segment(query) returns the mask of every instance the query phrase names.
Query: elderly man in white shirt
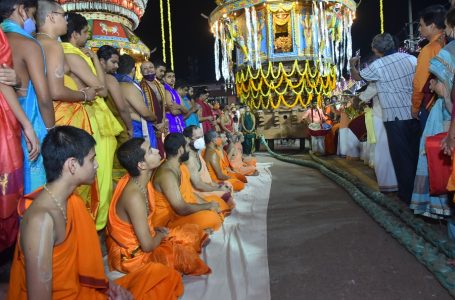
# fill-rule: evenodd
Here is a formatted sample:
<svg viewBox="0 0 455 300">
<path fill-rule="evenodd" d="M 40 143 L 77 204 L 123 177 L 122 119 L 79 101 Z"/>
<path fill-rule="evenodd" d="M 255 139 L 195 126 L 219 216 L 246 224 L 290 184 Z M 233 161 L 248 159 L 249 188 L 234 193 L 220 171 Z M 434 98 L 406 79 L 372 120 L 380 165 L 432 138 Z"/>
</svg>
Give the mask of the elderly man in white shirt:
<svg viewBox="0 0 455 300">
<path fill-rule="evenodd" d="M 398 183 L 398 196 L 403 200 L 409 203 L 411 199 L 418 158 L 418 154 L 420 134 L 420 129 L 419 122 L 411 117 L 411 100 L 413 88 L 413 81 L 417 60 L 414 56 L 404 53 L 400 53 L 396 52 L 396 45 L 391 35 L 387 33 L 376 35 L 373 39 L 371 46 L 373 51 L 379 58 L 365 68 L 361 72 L 357 68 L 357 64 L 360 58 L 356 57 L 352 58 L 350 62 L 352 78 L 356 80 L 365 80 L 369 82 L 375 82 L 378 94 L 379 101 L 382 108 L 382 116 L 387 135 L 390 151 Z"/>
</svg>

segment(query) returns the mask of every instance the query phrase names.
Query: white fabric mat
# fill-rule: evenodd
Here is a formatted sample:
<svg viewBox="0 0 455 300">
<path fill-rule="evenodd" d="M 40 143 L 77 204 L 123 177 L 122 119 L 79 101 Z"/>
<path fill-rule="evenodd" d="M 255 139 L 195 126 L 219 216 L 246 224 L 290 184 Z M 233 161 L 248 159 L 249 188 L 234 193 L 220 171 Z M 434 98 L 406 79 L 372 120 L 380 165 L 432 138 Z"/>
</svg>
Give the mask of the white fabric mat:
<svg viewBox="0 0 455 300">
<path fill-rule="evenodd" d="M 261 175 L 248 177 L 248 183 L 243 191 L 235 194 L 236 207 L 230 216 L 225 219 L 223 226 L 220 230 L 211 235 L 211 241 L 203 251 L 202 256 L 212 270 L 212 274 L 198 277 L 184 276 L 185 291 L 182 299 L 187 300 L 266 300 L 270 299 L 270 285 L 267 252 L 267 209 L 270 193 L 272 178 L 269 168 L 272 163 L 258 163 L 257 168 Z"/>
</svg>

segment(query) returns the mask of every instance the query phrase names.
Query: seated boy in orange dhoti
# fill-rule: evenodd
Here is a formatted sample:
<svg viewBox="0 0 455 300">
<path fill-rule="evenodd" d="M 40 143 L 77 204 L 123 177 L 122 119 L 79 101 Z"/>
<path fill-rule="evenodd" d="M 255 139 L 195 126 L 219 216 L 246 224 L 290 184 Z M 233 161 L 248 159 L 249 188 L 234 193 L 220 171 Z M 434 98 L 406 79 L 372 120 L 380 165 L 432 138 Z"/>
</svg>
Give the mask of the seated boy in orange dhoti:
<svg viewBox="0 0 455 300">
<path fill-rule="evenodd" d="M 159 227 L 166 226 L 171 228 L 185 224 L 198 224 L 202 229 L 210 231 L 219 229 L 222 224 L 224 213 L 230 210 L 229 206 L 219 197 L 209 197 L 203 198 L 194 193 L 193 188 L 191 184 L 189 170 L 183 163 L 189 159 L 188 143 L 187 139 L 180 133 L 171 133 L 165 138 L 164 145 L 166 156 L 166 160 L 158 169 L 152 179 L 155 191 L 156 211 L 155 215 L 152 221 L 155 227 Z"/>
<path fill-rule="evenodd" d="M 242 157 L 242 152 L 238 150 L 238 146 L 237 148 L 235 144 L 239 142 L 239 136 L 235 134 L 227 135 L 228 141 L 226 152 L 231 168 L 236 172 L 246 176 L 255 176 L 259 175 L 254 165 L 249 165 L 243 162 Z"/>
<path fill-rule="evenodd" d="M 215 183 L 211 178 L 205 162 L 200 153 L 205 147 L 205 145 L 202 128 L 193 125 L 186 127 L 183 133 L 189 140 L 189 158 L 185 163 L 190 172 L 191 183 L 195 193 L 202 197 L 215 195 L 224 200 L 230 207 L 234 207 L 233 192 L 233 187 L 229 182 Z"/>
<path fill-rule="evenodd" d="M 221 137 L 214 131 L 210 131 L 205 133 L 204 137 L 206 148 L 203 154 L 204 159 L 207 165 L 208 170 L 212 180 L 219 183 L 227 181 L 231 183 L 235 191 L 240 191 L 244 189 L 246 180 L 238 180 L 240 174 L 236 173 L 231 170 L 228 162 L 224 155 L 222 147 L 223 147 L 223 141 Z"/>
<path fill-rule="evenodd" d="M 121 272 L 128 273 L 132 272 L 151 262 L 161 263 L 175 269 L 183 274 L 192 275 L 210 274 L 210 269 L 199 257 L 201 246 L 208 237 L 206 232 L 197 225 L 193 224 L 185 224 L 179 227 L 171 229 L 164 227 L 154 227 L 152 222 L 155 212 L 155 203 L 153 187 L 150 181 L 154 169 L 160 165 L 161 157 L 157 149 L 150 148 L 149 142 L 141 138 L 133 138 L 121 145 L 116 153 L 121 166 L 129 172 L 120 179 L 110 205 L 106 239 L 108 254 L 108 260 L 110 268 Z"/>
<path fill-rule="evenodd" d="M 69 126 L 61 126 L 50 130 L 44 140 L 42 147 L 42 152 L 48 184 L 20 200 L 19 211 L 23 216 L 20 233 L 11 270 L 8 300 L 27 299 L 134 299 L 161 299 L 176 299 L 184 293 L 180 274 L 171 268 L 161 264 L 151 263 L 113 282 L 108 281 L 105 275 L 101 249 L 94 221 L 87 210 L 82 199 L 72 192 L 81 184 L 90 184 L 94 181 L 98 165 L 95 159 L 95 139 L 84 130 Z"/>
</svg>

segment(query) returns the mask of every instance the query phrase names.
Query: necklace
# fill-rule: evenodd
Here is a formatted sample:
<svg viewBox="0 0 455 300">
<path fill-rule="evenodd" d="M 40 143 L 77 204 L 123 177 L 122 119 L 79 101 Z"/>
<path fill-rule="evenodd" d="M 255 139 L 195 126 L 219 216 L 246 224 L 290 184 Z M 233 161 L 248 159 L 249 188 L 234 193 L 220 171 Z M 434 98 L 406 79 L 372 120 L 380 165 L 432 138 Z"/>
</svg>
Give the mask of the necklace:
<svg viewBox="0 0 455 300">
<path fill-rule="evenodd" d="M 52 200 L 53 200 L 56 205 L 60 210 L 65 220 L 65 223 L 67 223 L 67 216 L 65 211 L 61 204 L 58 201 L 54 195 L 48 188 L 46 184 L 43 187 L 50 196 Z"/>
<path fill-rule="evenodd" d="M 43 35 L 46 36 L 51 39 L 54 40 L 55 40 L 57 39 L 48 34 L 43 32 L 39 32 L 35 34 L 39 35 Z"/>
<path fill-rule="evenodd" d="M 147 216 L 149 215 L 150 208 L 149 207 L 149 201 L 147 192 L 144 187 L 141 186 L 135 177 L 132 177 L 132 180 L 137 186 L 140 190 L 141 192 L 144 196 L 146 201 L 145 200 Z"/>
</svg>

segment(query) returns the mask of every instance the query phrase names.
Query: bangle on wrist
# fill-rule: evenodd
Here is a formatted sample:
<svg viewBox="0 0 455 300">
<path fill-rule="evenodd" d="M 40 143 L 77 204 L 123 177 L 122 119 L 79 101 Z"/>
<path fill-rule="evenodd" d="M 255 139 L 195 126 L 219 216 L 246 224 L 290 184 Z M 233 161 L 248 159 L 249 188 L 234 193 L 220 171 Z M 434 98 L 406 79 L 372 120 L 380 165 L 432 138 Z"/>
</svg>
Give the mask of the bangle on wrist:
<svg viewBox="0 0 455 300">
<path fill-rule="evenodd" d="M 88 103 L 87 94 L 84 90 L 80 90 L 81 94 L 82 93 L 84 97 L 83 103 L 86 104 Z"/>
<path fill-rule="evenodd" d="M 57 126 L 55 125 L 53 126 L 48 128 L 47 126 L 46 129 L 48 131 L 49 131 L 55 128 Z"/>
</svg>

